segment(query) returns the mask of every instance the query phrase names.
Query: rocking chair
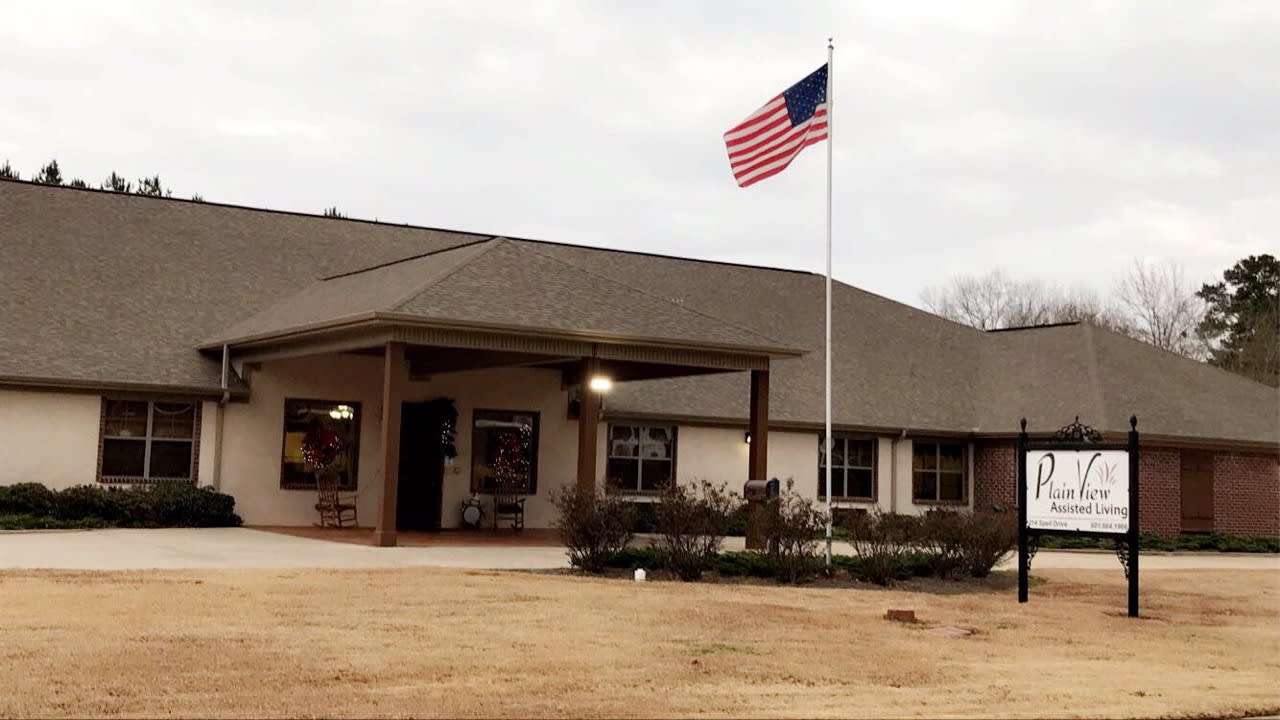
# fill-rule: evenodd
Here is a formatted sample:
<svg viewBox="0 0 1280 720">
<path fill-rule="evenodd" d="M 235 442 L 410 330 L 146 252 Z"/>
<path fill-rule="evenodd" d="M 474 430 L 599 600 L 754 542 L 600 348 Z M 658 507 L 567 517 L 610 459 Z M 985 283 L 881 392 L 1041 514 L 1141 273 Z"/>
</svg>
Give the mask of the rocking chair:
<svg viewBox="0 0 1280 720">
<path fill-rule="evenodd" d="M 355 494 L 340 494 L 339 489 L 339 474 L 337 470 L 328 469 L 315 472 L 318 494 L 318 501 L 315 506 L 320 516 L 320 522 L 315 525 L 321 527 L 335 527 L 340 528 L 357 525 L 357 510 Z"/>
<path fill-rule="evenodd" d="M 524 526 L 524 512 L 525 498 L 519 493 L 519 487 L 511 483 L 497 482 L 493 494 L 493 512 L 492 516 L 493 528 L 497 529 L 500 516 L 511 520 L 511 526 L 513 530 L 522 530 Z"/>
</svg>

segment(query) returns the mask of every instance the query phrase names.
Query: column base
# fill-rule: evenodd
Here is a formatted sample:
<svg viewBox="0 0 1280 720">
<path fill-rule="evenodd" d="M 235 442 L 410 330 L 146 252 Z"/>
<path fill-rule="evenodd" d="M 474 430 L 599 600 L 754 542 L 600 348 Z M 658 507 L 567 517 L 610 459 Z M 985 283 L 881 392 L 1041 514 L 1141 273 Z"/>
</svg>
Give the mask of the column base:
<svg viewBox="0 0 1280 720">
<path fill-rule="evenodd" d="M 397 545 L 397 536 L 396 531 L 392 531 L 376 530 L 374 534 L 374 545 L 380 547 L 393 547 Z"/>
</svg>

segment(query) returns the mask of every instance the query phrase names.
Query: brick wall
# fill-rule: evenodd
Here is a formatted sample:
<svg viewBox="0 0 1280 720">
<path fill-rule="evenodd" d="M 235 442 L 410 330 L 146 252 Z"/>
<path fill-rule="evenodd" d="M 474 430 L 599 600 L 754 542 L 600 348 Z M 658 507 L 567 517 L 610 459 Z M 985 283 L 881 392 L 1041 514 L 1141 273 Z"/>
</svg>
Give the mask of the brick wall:
<svg viewBox="0 0 1280 720">
<path fill-rule="evenodd" d="M 999 505 L 1011 511 L 1016 507 L 1016 447 L 1014 443 L 979 444 L 975 449 L 974 462 L 974 509 L 978 511 L 991 511 L 994 505 Z"/>
<path fill-rule="evenodd" d="M 1280 536 L 1280 460 L 1274 455 L 1231 453 L 1217 453 L 1214 464 L 1214 530 L 1222 533 L 1247 536 Z"/>
<path fill-rule="evenodd" d="M 1221 533 L 1245 536 L 1280 536 L 1280 459 L 1275 455 L 1220 452 L 1215 454 L 1214 485 L 1214 530 Z M 1141 531 L 1174 537 L 1181 533 L 1181 451 L 1176 448 L 1142 447 L 1140 460 L 1141 502 Z M 974 460 L 974 509 L 988 512 L 996 503 L 1012 510 L 1016 506 L 1016 445 L 1011 442 L 993 442 L 976 446 Z"/>
<path fill-rule="evenodd" d="M 1142 447 L 1140 453 L 1140 531 L 1170 537 L 1179 535 L 1181 531 L 1181 458 L 1179 449 Z"/>
</svg>

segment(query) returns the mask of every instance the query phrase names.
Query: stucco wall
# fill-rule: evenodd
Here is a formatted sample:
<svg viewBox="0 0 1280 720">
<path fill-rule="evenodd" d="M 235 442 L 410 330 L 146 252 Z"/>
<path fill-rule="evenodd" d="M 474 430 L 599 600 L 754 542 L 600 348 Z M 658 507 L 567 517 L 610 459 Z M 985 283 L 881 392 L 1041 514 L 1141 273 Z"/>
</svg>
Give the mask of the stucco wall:
<svg viewBox="0 0 1280 720">
<path fill-rule="evenodd" d="M 279 481 L 283 434 L 283 411 L 285 398 L 304 398 L 359 402 L 361 413 L 357 505 L 361 525 L 374 525 L 382 476 L 380 457 L 382 358 L 342 355 L 269 362 L 251 373 L 251 401 L 229 405 L 225 421 L 222 490 L 236 496 L 238 511 L 249 525 L 308 525 L 315 522 L 315 490 L 283 490 Z M 443 528 L 460 525 L 460 505 L 470 494 L 471 427 L 474 409 L 537 411 L 539 415 L 538 492 L 526 500 L 526 524 L 531 527 L 548 527 L 555 517 L 550 497 L 553 490 L 573 481 L 576 473 L 577 422 L 567 419 L 567 396 L 558 371 L 526 368 L 508 368 L 441 374 L 427 380 L 408 383 L 403 399 L 408 402 L 452 397 L 459 413 L 456 443 L 458 458 L 445 467 L 441 520 Z M 604 474 L 604 428 L 602 424 L 598 449 L 598 477 Z"/>
<path fill-rule="evenodd" d="M 101 402 L 99 395 L 0 390 L 0 484 L 5 485 L 23 482 L 37 482 L 55 489 L 95 483 Z"/>
<path fill-rule="evenodd" d="M 716 484 L 723 483 L 733 492 L 740 493 L 747 478 L 749 446 L 745 441 L 745 429 L 739 428 L 680 426 L 677 431 L 677 481 L 683 484 L 705 479 Z M 796 490 L 809 497 L 814 497 L 817 491 L 812 478 L 816 473 L 817 455 L 816 434 L 774 431 L 769 434 L 768 463 L 767 472 L 770 478 L 776 477 L 785 485 L 788 480 L 794 480 Z"/>
</svg>

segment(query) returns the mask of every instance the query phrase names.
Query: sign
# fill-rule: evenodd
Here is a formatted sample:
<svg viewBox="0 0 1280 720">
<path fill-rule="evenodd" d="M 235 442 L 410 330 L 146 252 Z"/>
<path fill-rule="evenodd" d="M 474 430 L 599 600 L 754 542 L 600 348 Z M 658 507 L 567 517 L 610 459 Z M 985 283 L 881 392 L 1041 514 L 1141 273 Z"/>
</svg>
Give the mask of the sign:
<svg viewBox="0 0 1280 720">
<path fill-rule="evenodd" d="M 1018 521 L 1018 601 L 1025 604 L 1029 597 L 1031 559 L 1037 552 L 1040 536 L 1062 534 L 1111 539 L 1128 581 L 1128 616 L 1139 617 L 1140 514 L 1139 463 L 1140 447 L 1136 416 L 1130 416 L 1127 442 L 1108 441 L 1100 431 L 1079 422 L 1079 417 L 1050 436 L 1032 439 L 1027 432 L 1027 419 L 1021 419 L 1015 461 Z"/>
<path fill-rule="evenodd" d="M 1026 508 L 1026 527 L 1034 530 L 1126 534 L 1130 527 L 1129 454 L 1126 450 L 1098 450 L 1043 449 L 1027 451 L 1025 456 Z"/>
</svg>

